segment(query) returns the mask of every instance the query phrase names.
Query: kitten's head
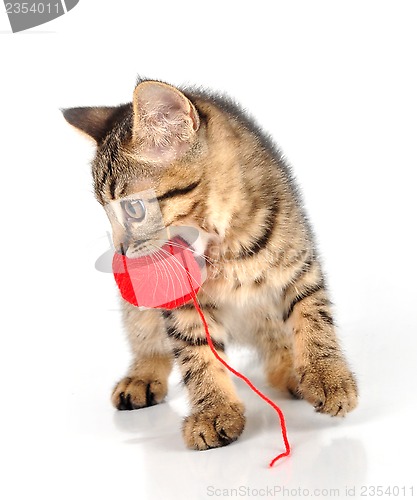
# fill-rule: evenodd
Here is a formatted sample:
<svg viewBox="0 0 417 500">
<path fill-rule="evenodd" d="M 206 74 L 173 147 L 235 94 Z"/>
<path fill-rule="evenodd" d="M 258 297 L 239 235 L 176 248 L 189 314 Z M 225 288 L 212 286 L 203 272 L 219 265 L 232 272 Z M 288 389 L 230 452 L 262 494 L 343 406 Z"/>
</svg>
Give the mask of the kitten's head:
<svg viewBox="0 0 417 500">
<path fill-rule="evenodd" d="M 204 206 L 208 180 L 204 176 L 204 163 L 208 148 L 204 120 L 192 102 L 179 90 L 169 85 L 154 81 L 142 81 L 135 88 L 133 102 L 115 107 L 88 107 L 67 109 L 62 112 L 67 121 L 96 142 L 96 154 L 92 166 L 95 194 L 98 200 L 106 209 L 112 224 L 115 249 L 129 256 L 151 253 L 155 246 L 152 242 L 158 238 L 163 227 L 185 225 L 205 230 Z"/>
</svg>

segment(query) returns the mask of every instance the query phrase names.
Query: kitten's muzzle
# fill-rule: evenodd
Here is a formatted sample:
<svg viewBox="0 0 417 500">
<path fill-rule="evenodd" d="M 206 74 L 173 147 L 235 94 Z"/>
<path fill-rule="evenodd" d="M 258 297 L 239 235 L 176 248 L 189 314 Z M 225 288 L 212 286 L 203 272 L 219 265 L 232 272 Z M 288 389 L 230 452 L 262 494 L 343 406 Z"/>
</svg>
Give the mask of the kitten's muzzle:
<svg viewBox="0 0 417 500">
<path fill-rule="evenodd" d="M 132 255 L 138 256 L 139 254 L 143 255 L 151 252 L 152 245 L 150 240 L 137 240 L 133 242 L 126 242 L 120 243 L 118 248 L 116 250 L 119 254 L 127 256 L 134 256 Z M 149 250 L 144 252 L 145 249 Z"/>
</svg>

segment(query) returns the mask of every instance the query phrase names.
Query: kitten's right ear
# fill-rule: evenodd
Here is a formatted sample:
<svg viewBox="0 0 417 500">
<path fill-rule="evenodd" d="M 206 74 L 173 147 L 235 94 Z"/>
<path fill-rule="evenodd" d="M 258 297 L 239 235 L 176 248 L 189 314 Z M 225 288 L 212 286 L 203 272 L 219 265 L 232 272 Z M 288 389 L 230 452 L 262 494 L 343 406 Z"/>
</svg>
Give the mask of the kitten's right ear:
<svg viewBox="0 0 417 500">
<path fill-rule="evenodd" d="M 82 107 L 62 109 L 62 112 L 66 121 L 93 140 L 98 144 L 102 142 L 113 125 L 116 118 L 119 114 L 121 110 L 121 106 L 115 107 Z"/>
<path fill-rule="evenodd" d="M 200 124 L 199 115 L 194 105 L 181 91 L 170 85 L 155 81 L 143 81 L 136 86 L 133 97 L 133 139 L 137 154 L 146 160 L 154 163 L 167 164 L 180 157 L 189 150 L 196 138 L 196 134 Z"/>
</svg>

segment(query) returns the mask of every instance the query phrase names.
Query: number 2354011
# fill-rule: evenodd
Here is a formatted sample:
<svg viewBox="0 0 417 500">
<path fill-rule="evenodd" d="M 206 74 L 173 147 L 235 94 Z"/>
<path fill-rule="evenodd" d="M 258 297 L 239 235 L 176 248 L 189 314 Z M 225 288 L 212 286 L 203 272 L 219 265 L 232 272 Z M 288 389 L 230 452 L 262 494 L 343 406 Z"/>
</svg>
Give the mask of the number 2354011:
<svg viewBox="0 0 417 500">
<path fill-rule="evenodd" d="M 7 14 L 31 14 L 29 13 L 38 14 L 44 14 L 59 13 L 62 8 L 61 3 L 26 2 L 22 3 L 21 2 L 17 3 L 6 3 L 5 5 Z"/>
</svg>

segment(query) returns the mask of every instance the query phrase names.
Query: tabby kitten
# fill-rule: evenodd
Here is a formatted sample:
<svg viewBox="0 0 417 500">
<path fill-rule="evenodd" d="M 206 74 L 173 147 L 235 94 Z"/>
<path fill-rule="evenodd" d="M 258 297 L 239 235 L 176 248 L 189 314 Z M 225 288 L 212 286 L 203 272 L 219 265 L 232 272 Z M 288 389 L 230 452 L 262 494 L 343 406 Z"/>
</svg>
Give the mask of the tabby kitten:
<svg viewBox="0 0 417 500">
<path fill-rule="evenodd" d="M 96 141 L 97 150 L 92 169 L 96 199 L 104 206 L 110 202 L 149 189 L 155 190 L 165 225 L 197 227 L 203 237 L 208 276 L 197 295 L 216 347 L 223 357 L 225 346 L 232 340 L 253 346 L 263 357 L 267 379 L 273 386 L 309 401 L 317 411 L 334 416 L 343 416 L 357 406 L 357 385 L 338 343 L 325 281 L 315 247 L 314 240 L 289 171 L 276 148 L 262 132 L 240 109 L 227 99 L 199 91 L 182 90 L 158 81 L 145 80 L 139 82 L 134 91 L 133 102 L 115 107 L 86 107 L 63 110 L 66 120 Z M 151 310 L 142 311 L 124 301 L 123 317 L 133 354 L 133 361 L 126 375 L 116 386 L 111 400 L 118 410 L 132 410 L 160 403 L 167 394 L 167 382 L 174 361 L 178 362 L 192 408 L 183 425 L 183 436 L 188 447 L 199 450 L 227 445 L 238 438 L 245 426 L 244 407 L 227 372 L 212 355 L 199 317 L 191 302 L 171 311 Z M 136 240 L 127 232 L 113 230 L 114 246 L 121 252 L 134 253 Z"/>
</svg>

